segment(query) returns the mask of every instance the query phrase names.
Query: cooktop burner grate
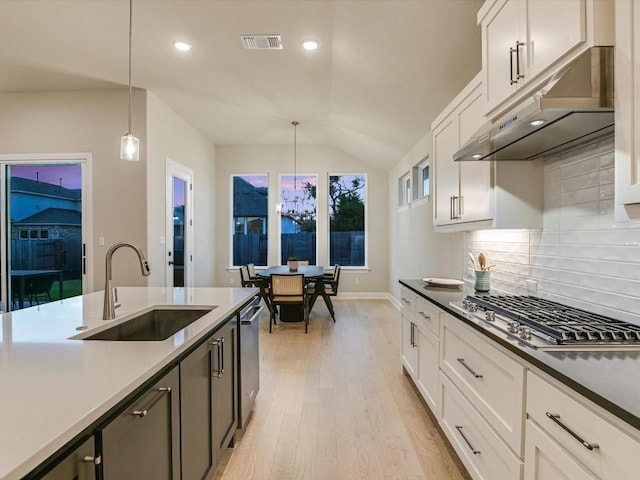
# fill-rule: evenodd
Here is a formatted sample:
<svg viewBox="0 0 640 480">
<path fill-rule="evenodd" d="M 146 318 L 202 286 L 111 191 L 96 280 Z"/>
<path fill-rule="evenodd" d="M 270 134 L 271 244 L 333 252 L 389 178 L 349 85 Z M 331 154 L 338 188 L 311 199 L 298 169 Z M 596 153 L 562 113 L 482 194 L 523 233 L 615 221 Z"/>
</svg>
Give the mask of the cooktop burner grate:
<svg viewBox="0 0 640 480">
<path fill-rule="evenodd" d="M 528 326 L 553 338 L 560 344 L 583 342 L 640 343 L 640 326 L 564 305 L 551 301 L 530 296 L 487 296 L 481 297 L 467 296 L 466 300 L 473 302 L 484 310 L 492 311 L 509 319 Z"/>
</svg>

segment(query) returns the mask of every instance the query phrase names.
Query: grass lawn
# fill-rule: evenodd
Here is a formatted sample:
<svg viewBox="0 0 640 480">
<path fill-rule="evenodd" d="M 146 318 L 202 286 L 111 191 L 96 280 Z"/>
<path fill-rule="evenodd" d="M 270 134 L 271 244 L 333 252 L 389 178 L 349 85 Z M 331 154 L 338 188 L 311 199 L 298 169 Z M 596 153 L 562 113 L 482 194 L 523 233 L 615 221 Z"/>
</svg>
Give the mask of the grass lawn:
<svg viewBox="0 0 640 480">
<path fill-rule="evenodd" d="M 63 297 L 68 298 L 73 296 L 82 295 L 82 279 L 77 279 L 75 280 L 64 280 L 63 285 Z M 60 299 L 58 284 L 55 281 L 50 291 L 52 302 Z"/>
</svg>

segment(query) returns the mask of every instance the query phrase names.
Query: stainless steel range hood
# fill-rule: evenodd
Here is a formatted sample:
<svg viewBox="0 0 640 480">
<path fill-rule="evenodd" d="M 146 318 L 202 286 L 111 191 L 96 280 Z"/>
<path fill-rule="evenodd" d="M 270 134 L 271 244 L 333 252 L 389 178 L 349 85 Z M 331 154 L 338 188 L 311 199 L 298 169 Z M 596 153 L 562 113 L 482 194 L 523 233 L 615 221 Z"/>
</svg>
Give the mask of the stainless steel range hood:
<svg viewBox="0 0 640 480">
<path fill-rule="evenodd" d="M 541 93 L 536 94 L 528 105 L 498 124 L 487 124 L 460 150 L 452 156 L 455 161 L 500 160 L 532 160 L 542 155 L 546 156 L 613 132 L 614 120 L 613 71 L 614 47 L 592 47 L 573 62 L 544 88 Z"/>
</svg>

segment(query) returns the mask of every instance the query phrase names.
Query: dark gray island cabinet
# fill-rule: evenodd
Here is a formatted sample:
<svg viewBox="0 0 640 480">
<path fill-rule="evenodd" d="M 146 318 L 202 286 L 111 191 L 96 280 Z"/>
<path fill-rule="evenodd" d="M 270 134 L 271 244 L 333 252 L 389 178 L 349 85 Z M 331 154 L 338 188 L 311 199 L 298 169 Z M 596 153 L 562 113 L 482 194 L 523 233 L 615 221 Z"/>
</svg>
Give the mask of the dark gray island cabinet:
<svg viewBox="0 0 640 480">
<path fill-rule="evenodd" d="M 158 480 L 200 480 L 212 476 L 223 451 L 233 443 L 238 421 L 238 316 L 236 312 L 222 322 L 213 332 L 203 337 L 198 343 L 151 378 L 60 452 L 26 476 L 25 479 L 68 480 L 76 479 L 131 480 L 151 479 Z"/>
</svg>

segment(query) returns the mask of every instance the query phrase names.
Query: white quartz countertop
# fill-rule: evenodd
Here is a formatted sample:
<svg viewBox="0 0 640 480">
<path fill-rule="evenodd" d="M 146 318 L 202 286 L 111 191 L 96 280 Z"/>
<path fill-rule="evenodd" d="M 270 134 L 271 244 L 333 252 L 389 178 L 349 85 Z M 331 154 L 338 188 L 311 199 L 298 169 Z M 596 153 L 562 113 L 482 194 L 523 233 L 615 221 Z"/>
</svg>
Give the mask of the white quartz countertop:
<svg viewBox="0 0 640 480">
<path fill-rule="evenodd" d="M 139 386 L 186 350 L 258 292 L 252 288 L 194 288 L 118 287 L 118 293 L 122 306 L 116 310 L 116 320 L 102 321 L 103 292 L 97 292 L 1 315 L 0 348 L 0 480 L 17 479 L 28 473 L 116 405 Z M 72 337 L 104 329 L 150 308 L 171 305 L 190 307 L 217 307 L 165 341 L 112 341 L 78 340 Z M 76 330 L 81 326 L 86 326 L 86 330 Z"/>
</svg>

